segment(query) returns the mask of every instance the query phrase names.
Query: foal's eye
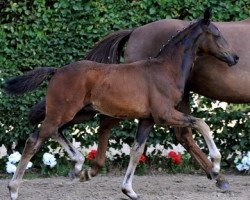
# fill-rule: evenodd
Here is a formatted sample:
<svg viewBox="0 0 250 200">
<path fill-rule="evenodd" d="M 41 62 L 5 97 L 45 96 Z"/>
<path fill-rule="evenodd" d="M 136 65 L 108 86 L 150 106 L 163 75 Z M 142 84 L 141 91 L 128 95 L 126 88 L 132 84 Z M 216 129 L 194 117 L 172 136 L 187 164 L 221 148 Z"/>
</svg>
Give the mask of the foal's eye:
<svg viewBox="0 0 250 200">
<path fill-rule="evenodd" d="M 220 38 L 220 35 L 218 34 L 213 36 L 217 39 Z"/>
</svg>

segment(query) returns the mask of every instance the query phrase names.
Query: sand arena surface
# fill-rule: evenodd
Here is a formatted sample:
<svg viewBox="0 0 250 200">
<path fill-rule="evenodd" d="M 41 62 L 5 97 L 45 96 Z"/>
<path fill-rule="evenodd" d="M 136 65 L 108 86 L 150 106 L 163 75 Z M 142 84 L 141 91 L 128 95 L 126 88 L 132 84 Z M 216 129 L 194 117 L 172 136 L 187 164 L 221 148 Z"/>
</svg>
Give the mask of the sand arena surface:
<svg viewBox="0 0 250 200">
<path fill-rule="evenodd" d="M 238 175 L 225 175 L 230 183 L 230 191 L 224 192 L 219 189 L 215 186 L 215 181 L 208 180 L 205 176 L 197 175 L 191 175 L 181 174 L 171 175 L 165 174 L 167 175 L 158 175 L 136 176 L 134 178 L 134 189 L 140 196 L 142 200 L 250 200 L 250 176 L 246 175 L 242 176 Z M 38 178 L 30 180 L 24 180 L 19 191 L 19 200 L 129 200 L 121 191 L 121 184 L 124 176 L 104 175 L 100 175 L 87 182 L 79 182 L 78 179 L 72 180 L 64 177 L 42 178 Z M 8 200 L 9 196 L 7 186 L 9 179 L 0 179 L 0 200 Z"/>
</svg>

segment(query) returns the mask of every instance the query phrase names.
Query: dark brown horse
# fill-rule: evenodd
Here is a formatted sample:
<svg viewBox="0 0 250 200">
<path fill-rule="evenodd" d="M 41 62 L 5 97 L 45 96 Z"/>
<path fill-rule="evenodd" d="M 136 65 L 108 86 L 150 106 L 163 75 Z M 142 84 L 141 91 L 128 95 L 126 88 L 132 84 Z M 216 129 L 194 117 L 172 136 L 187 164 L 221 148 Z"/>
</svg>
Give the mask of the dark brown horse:
<svg viewBox="0 0 250 200">
<path fill-rule="evenodd" d="M 250 31 L 249 20 L 245 20 L 240 22 L 221 22 L 215 23 L 222 31 L 223 33 L 240 55 L 241 59 L 236 68 L 230 69 L 226 67 L 224 63 L 213 57 L 209 56 L 205 56 L 199 57 L 195 64 L 188 83 L 188 89 L 199 93 L 205 96 L 229 102 L 249 102 L 250 98 L 250 94 L 249 87 L 244 87 L 249 85 L 248 78 L 249 67 L 247 57 L 249 53 L 250 40 L 248 32 Z M 162 20 L 145 25 L 133 30 L 127 30 L 119 31 L 109 35 L 96 46 L 88 55 L 86 59 L 100 62 L 111 63 L 117 62 L 122 49 L 126 41 L 128 40 L 127 46 L 125 52 L 125 62 L 127 63 L 152 57 L 157 54 L 158 50 L 166 43 L 170 36 L 175 34 L 177 30 L 181 30 L 182 28 L 187 26 L 189 22 L 178 20 Z M 99 169 L 104 165 L 105 159 L 105 151 L 108 143 L 108 139 L 111 128 L 119 122 L 119 119 L 109 118 L 102 115 L 101 119 L 99 132 L 100 138 L 97 152 L 97 156 L 90 171 L 83 173 L 82 179 L 88 179 L 97 174 Z M 212 168 L 212 164 L 194 142 L 190 128 L 180 128 L 179 131 L 175 131 L 176 138 L 198 162 L 210 178 L 210 172 Z M 34 106 L 31 111 L 29 119 L 33 124 L 38 124 L 45 118 L 45 100 Z M 77 114 L 71 122 L 60 128 L 59 132 L 68 125 L 79 123 L 85 120 L 92 119 L 96 112 L 84 108 Z M 184 100 L 180 104 L 179 109 L 184 112 L 189 113 L 188 98 L 188 91 L 185 92 Z M 79 166 L 82 161 L 81 157 L 77 156 L 73 158 Z M 143 132 L 143 128 L 139 123 L 138 131 Z M 219 183 L 219 187 L 225 187 L 224 182 Z M 214 66 L 212 69 L 210 66 Z M 75 155 L 79 155 L 77 152 Z M 63 139 L 64 137 L 61 133 Z"/>
<path fill-rule="evenodd" d="M 59 143 L 63 144 L 67 143 L 58 135 L 58 128 L 73 119 L 77 112 L 86 106 L 90 106 L 101 113 L 116 118 L 138 118 L 145 131 L 137 133 L 133 147 L 131 149 L 131 156 L 129 166 L 124 179 L 122 187 L 122 191 L 133 200 L 139 198 L 132 188 L 132 180 L 135 169 L 144 148 L 148 135 L 150 129 L 154 123 L 162 125 L 171 125 L 179 127 L 191 127 L 197 129 L 203 136 L 208 146 L 213 163 L 212 173 L 215 175 L 219 173 L 221 156 L 213 140 L 209 128 L 203 120 L 180 112 L 176 109 L 182 98 L 187 80 L 198 52 L 202 52 L 213 56 L 231 65 L 237 64 L 238 56 L 231 51 L 227 43 L 215 25 L 210 22 L 211 13 L 207 10 L 204 15 L 204 18 L 192 24 L 187 28 L 179 33 L 171 40 L 167 44 L 154 58 L 140 61 L 129 64 L 103 64 L 84 60 L 76 62 L 59 69 L 53 68 L 41 68 L 32 71 L 22 76 L 12 79 L 6 83 L 6 91 L 10 93 L 23 93 L 36 88 L 45 80 L 50 76 L 52 76 L 51 80 L 48 86 L 46 97 L 46 116 L 39 130 L 30 136 L 27 141 L 20 161 L 17 169 L 9 185 L 10 194 L 12 199 L 16 199 L 21 180 L 28 162 L 45 141 L 50 137 L 55 138 Z M 74 154 L 70 148 L 68 153 Z"/>
</svg>

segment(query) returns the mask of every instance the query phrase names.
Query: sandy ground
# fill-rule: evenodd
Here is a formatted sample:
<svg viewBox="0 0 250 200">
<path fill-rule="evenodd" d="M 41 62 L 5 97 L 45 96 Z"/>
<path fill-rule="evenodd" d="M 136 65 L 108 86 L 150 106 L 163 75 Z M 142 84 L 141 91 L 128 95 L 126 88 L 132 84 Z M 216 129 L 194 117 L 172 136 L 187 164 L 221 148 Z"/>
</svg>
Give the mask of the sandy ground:
<svg viewBox="0 0 250 200">
<path fill-rule="evenodd" d="M 175 174 L 177 175 L 159 175 L 137 176 L 134 177 L 134 189 L 139 194 L 142 200 L 250 200 L 250 176 L 248 175 L 243 176 L 235 175 L 227 175 L 227 178 L 230 183 L 230 190 L 226 192 L 222 191 L 215 186 L 215 182 L 208 180 L 205 176 L 195 175 Z M 87 182 L 82 183 L 77 180 L 79 179 L 73 180 L 63 177 L 43 178 L 38 178 L 30 180 L 24 180 L 19 191 L 19 200 L 97 200 L 129 200 L 121 191 L 120 188 L 123 178 L 122 176 L 100 175 Z M 0 179 L 0 200 L 4 200 L 9 199 L 7 185 L 9 180 L 5 179 Z"/>
</svg>

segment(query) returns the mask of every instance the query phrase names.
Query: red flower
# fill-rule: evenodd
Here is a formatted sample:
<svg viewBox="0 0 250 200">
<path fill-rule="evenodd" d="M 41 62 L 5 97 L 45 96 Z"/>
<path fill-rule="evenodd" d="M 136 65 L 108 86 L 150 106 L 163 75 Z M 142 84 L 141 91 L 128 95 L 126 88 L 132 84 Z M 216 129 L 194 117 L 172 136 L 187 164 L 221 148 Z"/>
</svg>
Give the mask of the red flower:
<svg viewBox="0 0 250 200">
<path fill-rule="evenodd" d="M 97 151 L 98 150 L 92 150 L 88 153 L 87 158 L 88 160 L 92 160 L 96 157 Z"/>
<path fill-rule="evenodd" d="M 168 157 L 171 158 L 172 162 L 177 165 L 181 163 L 182 159 L 181 155 L 176 153 L 175 151 L 171 151 L 168 153 Z"/>
<path fill-rule="evenodd" d="M 168 154 L 169 159 L 170 158 L 173 158 L 179 155 L 174 151 L 170 151 Z"/>
<path fill-rule="evenodd" d="M 144 163 L 146 159 L 146 156 L 142 154 L 139 161 L 140 163 Z"/>
</svg>

